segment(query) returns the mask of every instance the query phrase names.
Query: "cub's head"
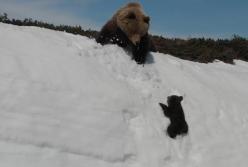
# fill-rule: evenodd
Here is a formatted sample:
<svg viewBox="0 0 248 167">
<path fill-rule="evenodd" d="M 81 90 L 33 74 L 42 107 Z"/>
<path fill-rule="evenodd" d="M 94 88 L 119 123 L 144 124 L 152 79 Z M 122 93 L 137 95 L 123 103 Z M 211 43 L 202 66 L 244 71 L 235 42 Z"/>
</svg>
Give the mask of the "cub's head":
<svg viewBox="0 0 248 167">
<path fill-rule="evenodd" d="M 167 99 L 168 106 L 179 105 L 183 99 L 183 97 L 181 96 L 171 95 L 173 96 L 168 96 Z"/>
<path fill-rule="evenodd" d="M 113 18 L 116 22 L 118 27 L 124 32 L 132 43 L 135 44 L 139 43 L 142 37 L 148 33 L 150 19 L 144 12 L 141 5 L 138 3 L 130 3 L 125 6 L 119 9 L 113 17 Z"/>
</svg>

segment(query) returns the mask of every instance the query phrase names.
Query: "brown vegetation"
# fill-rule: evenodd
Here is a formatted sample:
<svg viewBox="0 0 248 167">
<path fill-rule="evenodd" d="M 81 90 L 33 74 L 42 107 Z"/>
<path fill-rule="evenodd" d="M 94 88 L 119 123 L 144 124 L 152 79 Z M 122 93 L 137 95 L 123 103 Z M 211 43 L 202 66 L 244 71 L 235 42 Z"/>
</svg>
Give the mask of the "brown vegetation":
<svg viewBox="0 0 248 167">
<path fill-rule="evenodd" d="M 219 39 L 217 40 L 201 38 L 183 39 L 175 38 L 171 39 L 160 36 L 152 36 L 152 39 L 156 48 L 158 52 L 169 54 L 182 59 L 204 63 L 212 62 L 217 59 L 227 63 L 233 64 L 233 59 L 239 59 L 244 61 L 248 61 L 248 39 L 235 35 L 234 35 L 232 39 Z M 47 23 L 30 19 L 19 20 L 15 19 L 10 20 L 6 13 L 0 16 L 0 22 L 21 26 L 34 26 L 46 28 L 59 31 L 64 31 L 70 33 L 77 34 L 91 38 L 96 38 L 99 32 L 92 30 L 83 30 L 81 26 L 72 26 L 62 25 L 56 26 L 52 24 Z"/>
</svg>

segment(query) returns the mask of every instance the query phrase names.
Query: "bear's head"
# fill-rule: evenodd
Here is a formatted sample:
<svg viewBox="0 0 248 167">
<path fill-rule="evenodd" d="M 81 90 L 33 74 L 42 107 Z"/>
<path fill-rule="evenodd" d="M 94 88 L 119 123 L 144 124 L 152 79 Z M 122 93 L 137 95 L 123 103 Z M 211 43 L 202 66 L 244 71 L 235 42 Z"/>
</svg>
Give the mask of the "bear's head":
<svg viewBox="0 0 248 167">
<path fill-rule="evenodd" d="M 182 96 L 172 95 L 170 96 L 168 96 L 167 99 L 168 106 L 170 106 L 179 105 L 183 99 L 183 97 Z"/>
<path fill-rule="evenodd" d="M 131 3 L 130 3 L 123 7 L 119 9 L 113 17 L 117 25 L 127 36 L 130 41 L 135 45 L 140 42 L 141 38 L 148 33 L 150 18 L 147 16 L 145 14 L 143 10 L 141 5 L 138 3 L 133 3 L 135 2 Z"/>
</svg>

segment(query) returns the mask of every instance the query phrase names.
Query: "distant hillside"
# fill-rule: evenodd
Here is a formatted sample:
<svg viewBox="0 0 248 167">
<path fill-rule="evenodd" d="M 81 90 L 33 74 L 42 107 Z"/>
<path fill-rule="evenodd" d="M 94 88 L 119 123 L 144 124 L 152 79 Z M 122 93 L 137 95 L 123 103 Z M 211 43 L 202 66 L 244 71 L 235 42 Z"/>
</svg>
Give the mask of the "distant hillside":
<svg viewBox="0 0 248 167">
<path fill-rule="evenodd" d="M 153 40 L 158 51 L 162 53 L 170 54 L 183 59 L 199 62 L 206 63 L 212 62 L 216 59 L 220 60 L 224 62 L 232 64 L 234 59 L 238 59 L 248 61 L 248 40 L 244 38 L 238 36 L 234 36 L 232 40 L 224 39 L 219 39 L 217 40 L 201 38 L 194 38 L 186 40 L 177 38 L 171 39 L 166 38 L 157 36 L 153 36 Z"/>
<path fill-rule="evenodd" d="M 248 39 L 236 35 L 231 39 L 218 39 L 218 40 L 202 38 L 183 39 L 175 38 L 171 39 L 169 38 L 165 38 L 161 36 L 157 36 L 151 35 L 158 52 L 169 54 L 173 55 L 182 59 L 204 63 L 212 62 L 217 59 L 227 63 L 233 64 L 233 59 L 239 59 L 244 61 L 248 61 Z M 63 31 L 74 34 L 77 34 L 91 38 L 96 38 L 99 32 L 91 29 L 87 30 L 83 30 L 81 26 L 56 25 L 49 23 L 44 22 L 31 19 L 32 18 L 22 20 L 14 19 L 9 19 L 7 14 L 5 13 L 2 15 L 0 15 L 0 22 L 21 26 L 34 26 L 46 28 L 58 31 Z"/>
</svg>

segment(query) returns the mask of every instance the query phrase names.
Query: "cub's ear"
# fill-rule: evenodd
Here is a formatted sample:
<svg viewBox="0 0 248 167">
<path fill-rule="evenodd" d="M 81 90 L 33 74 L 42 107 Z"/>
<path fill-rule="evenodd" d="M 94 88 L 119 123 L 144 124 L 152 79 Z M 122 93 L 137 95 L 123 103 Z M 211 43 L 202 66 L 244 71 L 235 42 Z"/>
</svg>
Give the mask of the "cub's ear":
<svg viewBox="0 0 248 167">
<path fill-rule="evenodd" d="M 179 96 L 180 103 L 183 99 L 183 96 Z"/>
<path fill-rule="evenodd" d="M 168 107 L 164 104 L 163 103 L 159 103 L 159 104 L 164 111 L 167 112 L 168 111 Z"/>
</svg>

